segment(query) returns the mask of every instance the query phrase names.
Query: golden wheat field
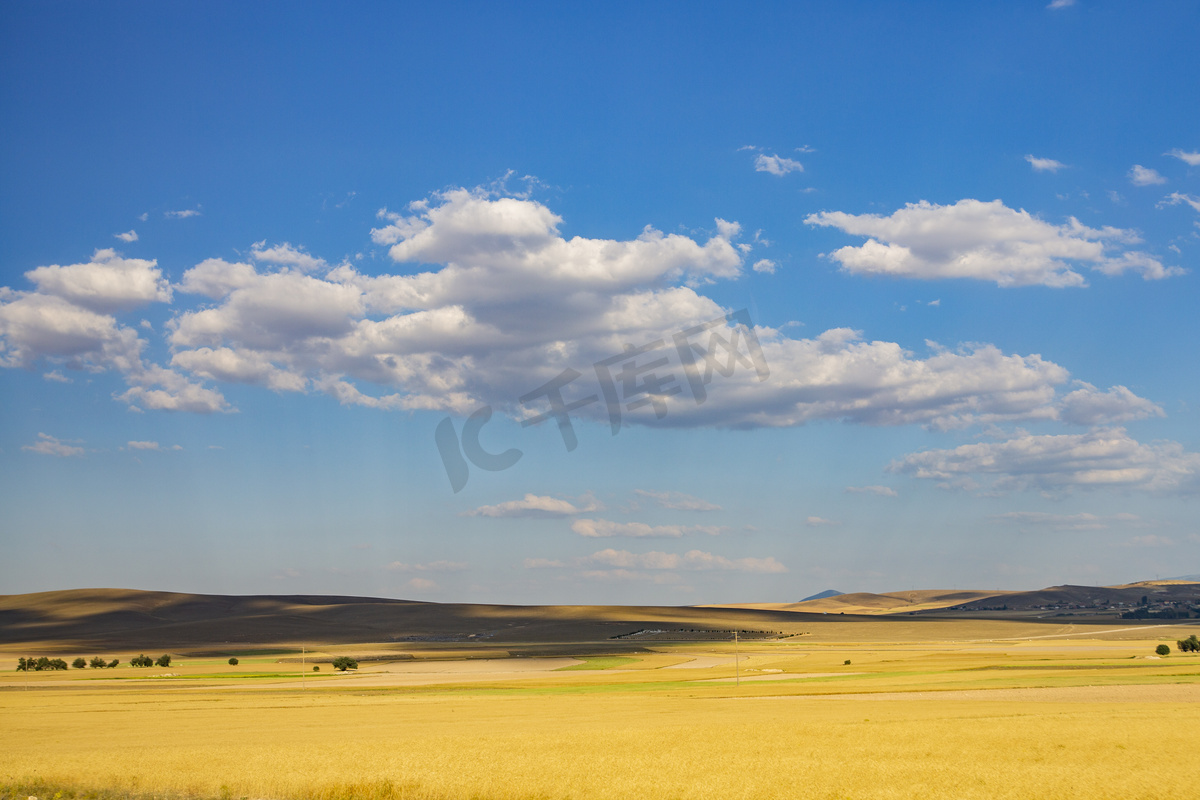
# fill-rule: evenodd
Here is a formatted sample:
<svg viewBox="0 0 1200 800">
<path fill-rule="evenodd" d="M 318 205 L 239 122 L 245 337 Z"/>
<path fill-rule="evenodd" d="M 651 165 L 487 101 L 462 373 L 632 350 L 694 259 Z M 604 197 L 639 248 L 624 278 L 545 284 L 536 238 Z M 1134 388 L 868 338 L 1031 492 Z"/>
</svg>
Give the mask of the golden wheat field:
<svg viewBox="0 0 1200 800">
<path fill-rule="evenodd" d="M 0 680 L 0 717 L 5 725 L 0 774 L 9 797 L 35 790 L 47 795 L 238 798 L 1145 798 L 1187 795 L 1200 762 L 1200 657 L 1180 654 L 1150 659 L 1159 641 L 1067 638 L 1005 643 L 757 643 L 740 651 L 736 667 L 730 646 L 672 644 L 618 657 L 499 658 L 494 651 L 430 650 L 414 660 L 364 662 L 356 673 L 304 672 L 289 653 L 244 657 L 236 668 L 221 659 L 178 656 L 169 669 L 7 674 Z"/>
</svg>

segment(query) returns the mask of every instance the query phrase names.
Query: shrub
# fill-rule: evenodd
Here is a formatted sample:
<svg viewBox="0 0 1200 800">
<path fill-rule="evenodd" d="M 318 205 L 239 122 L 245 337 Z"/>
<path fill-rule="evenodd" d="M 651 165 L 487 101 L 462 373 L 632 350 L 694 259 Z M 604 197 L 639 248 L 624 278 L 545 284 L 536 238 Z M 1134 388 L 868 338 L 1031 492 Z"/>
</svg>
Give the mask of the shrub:
<svg viewBox="0 0 1200 800">
<path fill-rule="evenodd" d="M 311 671 L 318 672 L 320 669 L 319 665 L 314 665 Z"/>
<path fill-rule="evenodd" d="M 157 659 L 154 664 L 159 667 L 169 667 L 171 662 L 171 656 L 164 654 Z"/>
<path fill-rule="evenodd" d="M 232 666 L 234 666 L 238 665 L 239 661 L 239 659 L 235 657 L 232 657 L 228 659 L 228 664 Z"/>
<path fill-rule="evenodd" d="M 86 660 L 82 657 L 78 657 L 72 662 L 72 666 L 77 669 L 81 669 L 85 668 L 87 664 Z"/>
<path fill-rule="evenodd" d="M 332 666 L 336 669 L 344 672 L 348 669 L 358 669 L 358 662 L 351 658 L 344 656 L 340 656 L 333 659 Z"/>
<path fill-rule="evenodd" d="M 107 662 L 102 658 L 97 656 L 92 658 L 90 662 L 90 666 L 95 669 L 101 669 L 107 667 Z"/>
<path fill-rule="evenodd" d="M 119 659 L 114 659 L 108 663 L 107 668 L 116 668 L 120 663 Z"/>
<path fill-rule="evenodd" d="M 1157 655 L 1162 656 L 1169 655 L 1170 651 L 1170 647 L 1165 644 L 1161 644 L 1157 646 L 1155 651 Z"/>
</svg>

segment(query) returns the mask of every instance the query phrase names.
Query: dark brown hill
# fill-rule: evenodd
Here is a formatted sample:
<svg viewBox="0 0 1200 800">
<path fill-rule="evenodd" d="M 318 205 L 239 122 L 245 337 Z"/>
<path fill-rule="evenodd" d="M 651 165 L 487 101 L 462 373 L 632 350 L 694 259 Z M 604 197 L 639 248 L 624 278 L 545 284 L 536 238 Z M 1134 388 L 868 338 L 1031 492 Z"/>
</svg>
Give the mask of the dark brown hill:
<svg viewBox="0 0 1200 800">
<path fill-rule="evenodd" d="M 602 641 L 643 630 L 756 630 L 801 634 L 810 615 L 768 611 L 721 610 L 684 607 L 589 606 L 516 606 L 428 603 L 382 598 L 308 596 L 234 596 L 183 594 L 112 589 L 89 589 L 0 596 L 0 645 L 30 644 L 88 646 L 99 648 L 195 648 L 232 644 L 253 644 L 395 642 L 537 642 Z"/>
</svg>

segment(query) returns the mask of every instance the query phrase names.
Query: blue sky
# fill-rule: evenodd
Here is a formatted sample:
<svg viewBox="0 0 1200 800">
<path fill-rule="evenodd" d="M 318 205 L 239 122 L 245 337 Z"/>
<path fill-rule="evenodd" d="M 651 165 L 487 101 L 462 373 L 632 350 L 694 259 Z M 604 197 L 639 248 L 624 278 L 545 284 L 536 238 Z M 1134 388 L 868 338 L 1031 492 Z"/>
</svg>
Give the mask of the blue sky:
<svg viewBox="0 0 1200 800">
<path fill-rule="evenodd" d="M 619 4 L 580 10 L 553 4 L 353 4 L 9 3 L 0 33 L 0 413 L 1 593 L 95 586 L 235 593 L 336 593 L 504 603 L 789 602 L 823 589 L 1030 588 L 1057 583 L 1112 583 L 1195 572 L 1200 559 L 1197 287 L 1200 243 L 1200 64 L 1194 55 L 1200 12 L 1192 2 L 1022 3 Z M 574 447 L 548 414 L 555 380 L 570 411 Z"/>
</svg>

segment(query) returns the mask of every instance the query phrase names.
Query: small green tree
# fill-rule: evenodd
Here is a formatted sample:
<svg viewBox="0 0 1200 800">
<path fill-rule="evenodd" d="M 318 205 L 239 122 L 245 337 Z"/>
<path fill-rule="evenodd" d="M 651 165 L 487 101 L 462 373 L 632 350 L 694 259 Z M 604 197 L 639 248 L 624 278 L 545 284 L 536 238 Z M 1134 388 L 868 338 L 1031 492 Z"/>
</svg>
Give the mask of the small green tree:
<svg viewBox="0 0 1200 800">
<path fill-rule="evenodd" d="M 107 664 L 107 668 L 116 668 L 120 663 L 119 659 L 114 659 Z"/>
<path fill-rule="evenodd" d="M 311 671 L 318 672 L 320 669 L 319 665 L 314 665 Z"/>
<path fill-rule="evenodd" d="M 102 669 L 107 667 L 107 662 L 101 657 L 97 656 L 92 658 L 90 662 L 90 666 L 95 669 Z"/>
<path fill-rule="evenodd" d="M 358 669 L 358 662 L 350 657 L 340 656 L 333 659 L 332 666 L 336 669 L 344 672 L 348 669 Z"/>
<path fill-rule="evenodd" d="M 1164 656 L 1169 655 L 1170 651 L 1170 647 L 1165 644 L 1161 644 L 1156 647 L 1155 653 L 1160 656 Z"/>
<path fill-rule="evenodd" d="M 154 664 L 159 667 L 169 667 L 171 662 L 171 656 L 164 654 L 157 659 Z"/>
<path fill-rule="evenodd" d="M 1192 635 L 1187 639 L 1178 641 L 1177 644 L 1178 649 L 1182 652 L 1200 652 L 1200 639 L 1197 639 L 1197 635 Z"/>
<path fill-rule="evenodd" d="M 238 665 L 239 659 L 235 657 L 230 657 L 228 660 L 228 664 L 232 666 Z"/>
<path fill-rule="evenodd" d="M 72 666 L 77 669 L 84 669 L 87 664 L 86 660 L 82 657 L 78 657 L 72 662 Z"/>
<path fill-rule="evenodd" d="M 131 658 L 130 662 L 133 667 L 149 667 L 154 665 L 154 660 L 144 654 Z"/>
</svg>

